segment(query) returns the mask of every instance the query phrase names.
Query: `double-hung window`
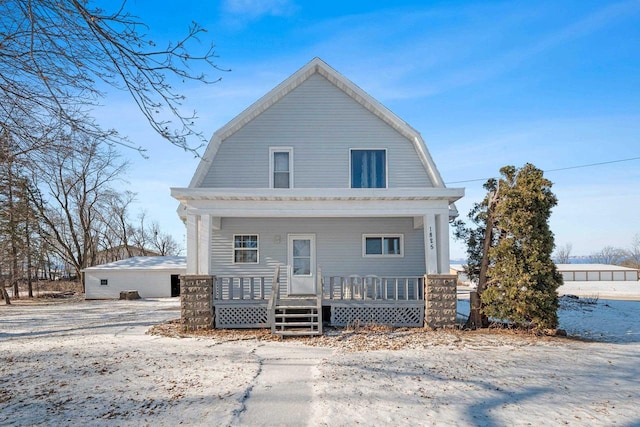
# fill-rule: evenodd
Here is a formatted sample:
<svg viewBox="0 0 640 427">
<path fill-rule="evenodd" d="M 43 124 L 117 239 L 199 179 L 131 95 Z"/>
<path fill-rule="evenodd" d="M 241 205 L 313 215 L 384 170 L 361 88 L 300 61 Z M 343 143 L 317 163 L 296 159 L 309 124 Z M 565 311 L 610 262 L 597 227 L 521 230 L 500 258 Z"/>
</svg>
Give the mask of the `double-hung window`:
<svg viewBox="0 0 640 427">
<path fill-rule="evenodd" d="M 234 235 L 233 241 L 234 263 L 258 263 L 258 235 Z"/>
<path fill-rule="evenodd" d="M 386 235 L 388 234 L 381 235 L 365 234 L 363 237 L 363 256 L 368 257 L 368 256 L 375 257 L 402 257 L 404 253 L 403 246 L 403 235 L 400 234 L 396 235 Z"/>
<path fill-rule="evenodd" d="M 387 188 L 387 162 L 385 149 L 350 149 L 351 180 L 351 188 Z"/>
<path fill-rule="evenodd" d="M 270 188 L 293 188 L 293 148 L 289 147 L 270 147 Z"/>
</svg>

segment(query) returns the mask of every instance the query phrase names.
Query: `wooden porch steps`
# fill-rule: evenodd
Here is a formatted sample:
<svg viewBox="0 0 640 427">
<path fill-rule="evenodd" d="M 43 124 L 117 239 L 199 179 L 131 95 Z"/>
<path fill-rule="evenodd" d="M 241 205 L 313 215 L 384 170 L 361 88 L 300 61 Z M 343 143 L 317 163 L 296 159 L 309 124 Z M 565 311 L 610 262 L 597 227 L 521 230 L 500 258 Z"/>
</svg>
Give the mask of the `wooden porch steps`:
<svg viewBox="0 0 640 427">
<path fill-rule="evenodd" d="M 318 335 L 322 334 L 322 325 L 321 304 L 317 298 L 285 298 L 279 300 L 275 306 L 274 321 L 272 332 L 277 335 L 282 336 L 291 336 Z"/>
</svg>

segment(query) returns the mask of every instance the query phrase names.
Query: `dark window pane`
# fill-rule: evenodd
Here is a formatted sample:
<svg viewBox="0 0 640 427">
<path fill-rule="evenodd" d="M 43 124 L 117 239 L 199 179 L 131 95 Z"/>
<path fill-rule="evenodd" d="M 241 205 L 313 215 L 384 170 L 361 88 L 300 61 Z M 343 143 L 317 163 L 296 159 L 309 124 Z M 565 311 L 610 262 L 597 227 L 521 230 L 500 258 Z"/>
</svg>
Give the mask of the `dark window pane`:
<svg viewBox="0 0 640 427">
<path fill-rule="evenodd" d="M 310 257 L 310 240 L 305 239 L 301 240 L 293 239 L 293 257 Z"/>
<path fill-rule="evenodd" d="M 235 250 L 234 255 L 234 262 L 239 263 L 257 263 L 258 259 L 257 258 L 258 253 L 257 250 Z"/>
<path fill-rule="evenodd" d="M 365 252 L 367 255 L 371 255 L 382 254 L 382 240 L 381 238 L 377 238 L 367 237 L 365 241 Z"/>
<path fill-rule="evenodd" d="M 390 238 L 385 238 L 385 249 L 385 254 L 400 255 L 400 238 L 398 237 L 392 237 Z"/>
<path fill-rule="evenodd" d="M 310 262 L 310 258 L 305 257 L 301 258 L 293 258 L 293 275 L 311 275 L 310 265 L 311 266 Z"/>
<path fill-rule="evenodd" d="M 274 171 L 279 172 L 289 172 L 289 152 L 274 152 Z"/>
<path fill-rule="evenodd" d="M 351 150 L 351 188 L 386 188 L 386 154 L 385 150 Z"/>
<path fill-rule="evenodd" d="M 290 188 L 289 177 L 289 172 L 274 172 L 274 188 Z"/>
</svg>

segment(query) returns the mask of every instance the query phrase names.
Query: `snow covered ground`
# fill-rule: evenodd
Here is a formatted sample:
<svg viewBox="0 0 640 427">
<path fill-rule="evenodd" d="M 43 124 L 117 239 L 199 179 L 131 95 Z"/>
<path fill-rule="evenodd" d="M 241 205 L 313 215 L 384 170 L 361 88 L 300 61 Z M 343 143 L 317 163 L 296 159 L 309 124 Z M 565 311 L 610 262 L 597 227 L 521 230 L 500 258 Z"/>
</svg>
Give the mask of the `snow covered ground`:
<svg viewBox="0 0 640 427">
<path fill-rule="evenodd" d="M 625 299 L 640 300 L 640 281 L 567 281 L 558 289 L 559 295 L 570 294 L 585 297 L 596 297 L 604 299 Z"/>
<path fill-rule="evenodd" d="M 572 335 L 598 340 L 592 341 L 535 337 L 494 331 L 474 332 L 371 329 L 358 331 L 334 331 L 328 336 L 305 340 L 276 341 L 261 333 L 222 333 L 209 336 L 182 338 L 146 334 L 150 326 L 180 317 L 178 298 L 134 301 L 77 301 L 61 303 L 0 306 L 0 425 L 246 425 L 458 425 L 462 426 L 545 425 L 640 425 L 640 301 L 624 301 L 562 298 L 561 325 Z"/>
</svg>

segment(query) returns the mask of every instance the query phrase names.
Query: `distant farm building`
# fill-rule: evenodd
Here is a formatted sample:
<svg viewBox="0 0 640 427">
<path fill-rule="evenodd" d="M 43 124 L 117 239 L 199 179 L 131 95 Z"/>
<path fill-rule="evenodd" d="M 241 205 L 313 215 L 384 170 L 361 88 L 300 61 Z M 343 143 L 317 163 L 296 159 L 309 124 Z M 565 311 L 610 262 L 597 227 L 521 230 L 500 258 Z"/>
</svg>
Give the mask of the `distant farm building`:
<svg viewBox="0 0 640 427">
<path fill-rule="evenodd" d="M 84 269 L 85 299 L 118 299 L 121 291 L 136 290 L 142 298 L 165 297 L 180 296 L 180 275 L 184 275 L 186 271 L 186 257 L 154 256 L 140 256 L 95 266 Z"/>
<path fill-rule="evenodd" d="M 557 264 L 558 271 L 562 274 L 564 281 L 639 281 L 638 270 L 630 268 L 615 265 L 599 264 Z"/>
</svg>

